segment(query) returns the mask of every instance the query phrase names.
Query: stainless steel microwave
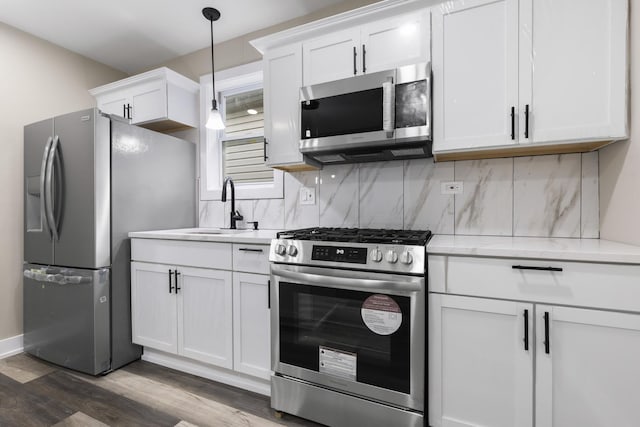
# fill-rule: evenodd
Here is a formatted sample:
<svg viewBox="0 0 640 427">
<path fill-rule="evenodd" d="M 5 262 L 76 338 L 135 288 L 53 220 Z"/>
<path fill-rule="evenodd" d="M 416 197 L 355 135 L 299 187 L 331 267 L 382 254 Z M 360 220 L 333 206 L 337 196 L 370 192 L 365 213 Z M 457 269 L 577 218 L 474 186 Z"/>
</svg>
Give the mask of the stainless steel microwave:
<svg viewBox="0 0 640 427">
<path fill-rule="evenodd" d="M 431 157 L 431 63 L 422 63 L 300 88 L 300 98 L 301 106 L 300 121 L 301 127 L 300 152 L 322 164 L 336 164 L 427 157 Z"/>
</svg>

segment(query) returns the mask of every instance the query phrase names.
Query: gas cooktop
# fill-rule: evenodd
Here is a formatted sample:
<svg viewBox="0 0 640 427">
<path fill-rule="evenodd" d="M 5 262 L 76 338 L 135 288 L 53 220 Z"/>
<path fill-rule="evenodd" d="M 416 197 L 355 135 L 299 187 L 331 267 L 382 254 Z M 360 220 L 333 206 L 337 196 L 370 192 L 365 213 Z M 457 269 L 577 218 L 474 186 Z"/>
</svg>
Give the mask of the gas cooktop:
<svg viewBox="0 0 640 427">
<path fill-rule="evenodd" d="M 277 239 L 307 240 L 331 242 L 372 243 L 402 245 L 423 246 L 427 243 L 432 233 L 428 230 L 405 230 L 383 229 L 338 228 L 317 227 L 285 231 L 277 233 Z"/>
</svg>

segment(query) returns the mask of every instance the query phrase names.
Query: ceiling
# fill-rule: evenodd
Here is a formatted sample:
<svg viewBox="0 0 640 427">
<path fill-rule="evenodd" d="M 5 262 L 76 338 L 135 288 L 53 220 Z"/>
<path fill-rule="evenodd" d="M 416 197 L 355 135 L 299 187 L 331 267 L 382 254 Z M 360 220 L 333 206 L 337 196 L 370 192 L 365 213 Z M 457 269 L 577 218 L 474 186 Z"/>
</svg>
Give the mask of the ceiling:
<svg viewBox="0 0 640 427">
<path fill-rule="evenodd" d="M 132 74 L 210 45 L 210 22 L 203 17 L 201 10 L 205 7 L 214 7 L 220 10 L 221 18 L 214 23 L 214 42 L 218 43 L 307 14 L 343 1 L 339 0 L 116 0 L 103 1 L 82 0 L 2 0 L 0 10 L 0 21 L 58 45 L 127 73 Z"/>
</svg>

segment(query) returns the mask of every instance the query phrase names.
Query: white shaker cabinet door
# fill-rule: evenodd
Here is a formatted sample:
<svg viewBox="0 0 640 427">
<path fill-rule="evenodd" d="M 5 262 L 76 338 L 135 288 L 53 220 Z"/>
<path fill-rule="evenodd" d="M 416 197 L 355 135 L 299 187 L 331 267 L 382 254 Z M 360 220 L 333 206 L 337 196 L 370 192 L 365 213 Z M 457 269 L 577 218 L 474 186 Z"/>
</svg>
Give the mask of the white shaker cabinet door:
<svg viewBox="0 0 640 427">
<path fill-rule="evenodd" d="M 178 306 L 179 332 L 178 350 L 180 355 L 204 362 L 231 369 L 232 365 L 232 273 L 228 271 L 183 267 L 178 267 Z"/>
<path fill-rule="evenodd" d="M 358 27 L 337 32 L 303 43 L 303 66 L 304 78 L 302 83 L 306 86 L 351 77 L 362 72 L 362 60 L 360 54 L 360 32 Z"/>
<path fill-rule="evenodd" d="M 234 327 L 234 370 L 250 375 L 266 379 L 270 379 L 270 320 L 269 297 L 269 276 L 258 274 L 239 273 L 233 272 L 233 305 Z"/>
<path fill-rule="evenodd" d="M 116 91 L 102 95 L 97 98 L 97 106 L 99 110 L 106 114 L 111 114 L 123 117 L 127 117 L 127 106 L 130 105 L 130 98 L 128 90 L 123 89 L 123 90 Z"/>
<path fill-rule="evenodd" d="M 465 427 L 480 426 L 503 427 L 533 427 L 533 304 L 506 301 L 435 294 L 429 294 L 429 400 L 429 419 L 431 427 Z"/>
<path fill-rule="evenodd" d="M 267 159 L 267 165 L 271 167 L 303 163 L 303 157 L 299 150 L 300 132 L 300 88 L 302 84 L 302 59 L 301 44 L 292 45 L 274 49 L 265 53 L 263 61 L 264 67 L 264 129 L 267 145 L 266 149 Z"/>
<path fill-rule="evenodd" d="M 525 106 L 530 103 L 529 141 L 537 143 L 563 141 L 597 141 L 623 138 L 627 136 L 627 60 L 628 0 L 591 0 L 576 4 L 575 0 L 528 0 L 531 5 L 523 8 L 521 40 L 521 120 Z M 520 138 L 524 137 L 524 127 L 521 125 Z"/>
<path fill-rule="evenodd" d="M 517 143 L 518 89 L 518 0 L 466 0 L 446 2 L 432 9 L 433 30 L 432 39 L 433 58 L 434 124 L 434 152 L 512 145 Z"/>
<path fill-rule="evenodd" d="M 132 338 L 134 343 L 159 350 L 175 354 L 177 353 L 177 331 L 178 327 L 176 305 L 176 295 L 170 288 L 172 281 L 168 270 L 175 270 L 172 266 L 160 264 L 152 264 L 136 262 L 131 262 L 131 292 L 132 314 Z"/>
<path fill-rule="evenodd" d="M 614 426 L 619 427 L 636 427 L 640 422 L 640 315 L 593 310 L 551 306 L 536 306 L 536 327 L 537 333 L 536 346 L 536 427 L 562 427 L 569 426 L 592 427 Z"/>
<path fill-rule="evenodd" d="M 415 13 L 394 17 L 364 25 L 361 30 L 360 63 L 359 67 L 363 73 L 370 73 L 392 69 L 406 65 L 426 62 L 430 61 L 430 14 L 428 10 L 422 10 Z"/>
<path fill-rule="evenodd" d="M 131 102 L 132 112 L 131 114 L 132 124 L 144 123 L 149 121 L 156 120 L 167 117 L 167 85 L 166 80 L 159 79 L 157 80 L 141 84 L 131 88 Z"/>
</svg>

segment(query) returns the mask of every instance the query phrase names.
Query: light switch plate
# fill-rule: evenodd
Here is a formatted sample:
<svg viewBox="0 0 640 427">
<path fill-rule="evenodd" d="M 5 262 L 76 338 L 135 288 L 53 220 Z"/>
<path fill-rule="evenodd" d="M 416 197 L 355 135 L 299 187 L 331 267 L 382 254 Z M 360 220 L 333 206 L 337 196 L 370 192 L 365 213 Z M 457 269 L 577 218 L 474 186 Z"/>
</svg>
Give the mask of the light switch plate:
<svg viewBox="0 0 640 427">
<path fill-rule="evenodd" d="M 302 187 L 300 190 L 300 204 L 303 205 L 315 205 L 316 201 L 315 192 L 315 188 L 313 187 Z"/>
<path fill-rule="evenodd" d="M 441 194 L 445 195 L 450 194 L 459 194 L 463 193 L 463 182 L 461 181 L 450 181 L 448 182 L 441 182 Z"/>
</svg>

